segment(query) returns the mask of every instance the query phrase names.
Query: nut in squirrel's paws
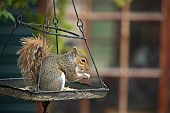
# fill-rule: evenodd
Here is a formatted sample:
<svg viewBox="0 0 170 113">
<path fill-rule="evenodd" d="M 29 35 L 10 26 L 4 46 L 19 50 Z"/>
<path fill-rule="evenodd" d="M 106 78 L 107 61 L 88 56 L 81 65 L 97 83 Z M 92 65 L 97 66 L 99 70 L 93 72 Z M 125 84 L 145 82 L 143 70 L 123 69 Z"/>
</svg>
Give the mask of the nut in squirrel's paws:
<svg viewBox="0 0 170 113">
<path fill-rule="evenodd" d="M 89 79 L 90 78 L 90 74 L 84 73 L 83 72 L 84 78 L 85 79 Z"/>
</svg>

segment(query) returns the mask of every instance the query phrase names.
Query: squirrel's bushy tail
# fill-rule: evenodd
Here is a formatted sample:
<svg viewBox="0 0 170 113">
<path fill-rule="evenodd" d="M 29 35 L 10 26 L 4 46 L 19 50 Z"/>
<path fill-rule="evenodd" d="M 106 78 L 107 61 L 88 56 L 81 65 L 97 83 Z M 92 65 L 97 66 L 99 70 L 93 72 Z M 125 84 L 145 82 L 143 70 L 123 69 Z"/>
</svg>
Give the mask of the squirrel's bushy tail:
<svg viewBox="0 0 170 113">
<path fill-rule="evenodd" d="M 28 76 L 23 74 L 29 73 L 31 73 L 34 75 L 32 75 L 34 79 L 35 79 L 38 73 L 40 65 L 40 63 L 42 56 L 42 49 L 43 41 L 43 37 L 42 35 L 38 35 L 36 38 L 36 36 L 24 38 L 21 39 L 22 46 L 20 50 L 16 53 L 19 54 L 18 63 L 18 65 L 23 75 L 26 76 Z M 50 52 L 51 49 L 50 44 L 46 41 L 45 40 L 44 47 L 44 58 L 46 58 Z"/>
</svg>

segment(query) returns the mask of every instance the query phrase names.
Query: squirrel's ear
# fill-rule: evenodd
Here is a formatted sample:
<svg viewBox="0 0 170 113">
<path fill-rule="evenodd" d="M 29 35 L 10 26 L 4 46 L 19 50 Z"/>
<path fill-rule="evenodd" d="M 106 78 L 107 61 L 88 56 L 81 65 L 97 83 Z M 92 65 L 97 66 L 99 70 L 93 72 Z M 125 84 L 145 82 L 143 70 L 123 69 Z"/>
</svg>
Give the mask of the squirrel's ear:
<svg viewBox="0 0 170 113">
<path fill-rule="evenodd" d="M 75 46 L 73 49 L 73 52 L 76 56 L 77 52 L 77 48 Z"/>
</svg>

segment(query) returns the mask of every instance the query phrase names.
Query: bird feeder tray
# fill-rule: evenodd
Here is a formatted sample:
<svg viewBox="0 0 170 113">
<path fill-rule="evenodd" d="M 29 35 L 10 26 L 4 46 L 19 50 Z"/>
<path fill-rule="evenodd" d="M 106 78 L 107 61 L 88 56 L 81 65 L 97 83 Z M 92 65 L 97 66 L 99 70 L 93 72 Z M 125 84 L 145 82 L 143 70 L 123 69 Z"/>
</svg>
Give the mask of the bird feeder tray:
<svg viewBox="0 0 170 113">
<path fill-rule="evenodd" d="M 66 83 L 65 87 L 63 91 L 41 91 L 31 92 L 25 87 L 24 80 L 23 78 L 9 78 L 7 79 L 0 79 L 0 94 L 17 98 L 30 101 L 42 102 L 51 101 L 55 101 L 70 100 L 87 99 L 91 99 L 102 98 L 106 96 L 109 90 L 108 88 L 101 88 L 97 86 L 95 86 L 88 84 L 78 82 L 70 83 Z"/>
</svg>

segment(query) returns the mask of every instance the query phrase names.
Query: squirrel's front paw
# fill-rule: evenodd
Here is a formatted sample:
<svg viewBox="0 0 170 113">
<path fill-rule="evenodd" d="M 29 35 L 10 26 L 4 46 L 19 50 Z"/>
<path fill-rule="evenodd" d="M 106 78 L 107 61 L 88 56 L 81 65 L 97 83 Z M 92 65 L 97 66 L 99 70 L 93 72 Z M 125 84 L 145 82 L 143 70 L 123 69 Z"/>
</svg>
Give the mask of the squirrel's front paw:
<svg viewBox="0 0 170 113">
<path fill-rule="evenodd" d="M 90 74 L 84 73 L 83 72 L 84 78 L 85 79 L 89 79 L 90 78 Z"/>
</svg>

